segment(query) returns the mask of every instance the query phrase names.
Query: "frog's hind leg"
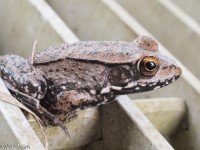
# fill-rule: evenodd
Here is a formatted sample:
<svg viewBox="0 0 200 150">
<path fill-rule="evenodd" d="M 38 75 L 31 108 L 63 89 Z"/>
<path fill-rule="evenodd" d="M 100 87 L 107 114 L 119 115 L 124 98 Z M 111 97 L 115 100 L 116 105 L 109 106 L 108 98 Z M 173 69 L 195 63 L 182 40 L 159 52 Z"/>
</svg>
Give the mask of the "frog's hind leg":
<svg viewBox="0 0 200 150">
<path fill-rule="evenodd" d="M 44 73 L 42 70 L 35 68 L 32 66 L 30 64 L 28 60 L 16 55 L 6 55 L 2 57 L 0 57 L 0 76 L 3 80 L 8 89 L 16 89 L 16 90 L 26 94 L 37 99 L 42 99 L 45 95 L 47 91 L 47 87 L 46 78 Z"/>
<path fill-rule="evenodd" d="M 14 91 L 10 90 L 11 94 L 23 104 L 34 112 L 42 121 L 43 125 L 47 126 L 49 123 L 49 122 L 54 125 L 56 126 L 60 126 L 68 137 L 70 136 L 67 127 L 65 127 L 64 123 L 59 120 L 57 116 L 48 111 L 43 107 L 40 105 L 39 100 L 38 100 L 34 98 L 24 96 L 24 94 L 22 95 L 18 93 L 19 94 L 15 94 L 18 92 L 12 92 Z"/>
<path fill-rule="evenodd" d="M 12 95 L 16 97 L 19 101 L 27 107 L 32 110 L 41 118 L 40 116 L 44 116 L 45 119 L 49 120 L 63 129 L 68 136 L 69 134 L 67 129 L 64 125 L 56 116 L 49 112 L 44 108 L 40 105 L 40 100 L 43 99 L 46 94 L 47 90 L 47 84 L 45 75 L 42 70 L 35 68 L 31 65 L 30 64 L 28 60 L 16 55 L 6 55 L 2 57 L 0 57 L 0 76 L 3 80 L 8 89 L 10 90 Z"/>
</svg>

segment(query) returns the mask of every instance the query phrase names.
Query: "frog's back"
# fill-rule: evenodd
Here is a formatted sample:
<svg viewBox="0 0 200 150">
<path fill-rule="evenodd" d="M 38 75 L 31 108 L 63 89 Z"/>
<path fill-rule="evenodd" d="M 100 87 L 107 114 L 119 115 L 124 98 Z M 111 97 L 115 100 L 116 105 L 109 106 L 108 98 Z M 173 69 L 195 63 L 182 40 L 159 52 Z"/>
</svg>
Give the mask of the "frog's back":
<svg viewBox="0 0 200 150">
<path fill-rule="evenodd" d="M 136 46 L 135 46 L 133 42 L 115 41 L 90 41 L 86 42 L 78 42 L 71 44 L 64 44 L 57 46 L 53 46 L 46 49 L 38 53 L 34 56 L 34 64 L 39 64 L 46 63 L 59 60 L 70 59 L 90 61 L 94 61 L 99 62 L 110 64 L 119 64 L 132 62 L 134 60 L 133 56 L 138 53 L 139 49 L 141 49 Z"/>
</svg>

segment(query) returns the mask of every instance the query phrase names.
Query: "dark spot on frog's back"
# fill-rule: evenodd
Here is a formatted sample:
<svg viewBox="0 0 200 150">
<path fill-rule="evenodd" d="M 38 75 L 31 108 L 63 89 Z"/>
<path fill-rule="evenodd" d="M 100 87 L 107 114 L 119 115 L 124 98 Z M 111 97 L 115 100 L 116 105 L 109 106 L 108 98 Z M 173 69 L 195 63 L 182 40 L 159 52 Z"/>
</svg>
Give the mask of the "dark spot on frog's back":
<svg viewBox="0 0 200 150">
<path fill-rule="evenodd" d="M 47 71 L 49 72 L 53 72 L 52 68 L 51 68 Z"/>
<path fill-rule="evenodd" d="M 168 67 L 169 66 L 165 66 L 161 68 L 164 70 L 168 68 Z"/>
<path fill-rule="evenodd" d="M 130 53 L 128 52 L 126 52 L 125 55 L 130 55 Z"/>
<path fill-rule="evenodd" d="M 89 55 L 96 55 L 97 54 L 97 50 L 96 50 L 89 52 Z"/>
</svg>

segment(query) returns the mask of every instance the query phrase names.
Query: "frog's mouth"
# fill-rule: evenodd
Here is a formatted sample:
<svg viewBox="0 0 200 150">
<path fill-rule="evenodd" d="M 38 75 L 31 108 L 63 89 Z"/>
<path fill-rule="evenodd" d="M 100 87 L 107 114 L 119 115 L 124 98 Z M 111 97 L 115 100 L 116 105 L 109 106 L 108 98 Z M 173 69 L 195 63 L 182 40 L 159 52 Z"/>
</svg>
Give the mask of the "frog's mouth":
<svg viewBox="0 0 200 150">
<path fill-rule="evenodd" d="M 164 81 L 159 80 L 156 82 L 144 82 L 140 83 L 132 84 L 133 85 L 131 88 L 131 85 L 124 87 L 120 90 L 115 89 L 117 88 L 112 88 L 112 90 L 117 96 L 117 94 L 120 95 L 130 94 L 137 93 L 145 92 L 161 88 L 162 87 L 164 87 L 171 83 L 175 82 L 180 76 L 180 75 L 176 76 L 173 76 L 173 77 L 169 79 L 165 79 Z"/>
<path fill-rule="evenodd" d="M 121 88 L 121 90 L 117 90 L 116 88 L 113 89 L 112 87 L 112 91 L 117 95 L 117 94 L 120 95 L 128 94 L 139 93 L 153 90 L 161 88 L 166 86 L 170 84 L 171 83 L 175 82 L 180 76 L 182 72 L 181 68 L 178 67 L 173 64 L 170 65 L 166 64 L 168 65 L 164 65 L 160 66 L 159 70 L 158 71 L 155 75 L 155 76 L 148 78 L 145 79 L 145 78 L 138 79 L 138 81 L 133 81 L 126 86 Z"/>
</svg>

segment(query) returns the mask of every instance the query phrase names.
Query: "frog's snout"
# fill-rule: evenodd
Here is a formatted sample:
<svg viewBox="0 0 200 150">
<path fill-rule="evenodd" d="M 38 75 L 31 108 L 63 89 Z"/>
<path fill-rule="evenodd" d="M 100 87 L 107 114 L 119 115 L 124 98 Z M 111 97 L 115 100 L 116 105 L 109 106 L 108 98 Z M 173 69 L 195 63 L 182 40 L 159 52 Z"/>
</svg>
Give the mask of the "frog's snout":
<svg viewBox="0 0 200 150">
<path fill-rule="evenodd" d="M 182 73 L 182 69 L 176 65 L 173 64 L 169 66 L 170 71 L 173 75 L 173 77 L 174 75 L 177 80 L 181 75 Z"/>
<path fill-rule="evenodd" d="M 161 66 L 160 67 L 160 68 L 158 73 L 156 77 L 157 79 L 161 79 L 162 82 L 171 83 L 175 82 L 181 75 L 182 73 L 182 69 L 178 66 L 173 63 L 173 64 L 171 63 L 170 65 L 169 63 Z"/>
<path fill-rule="evenodd" d="M 175 75 L 177 76 L 181 76 L 182 72 L 182 69 L 181 68 L 176 66 L 175 71 Z"/>
</svg>

